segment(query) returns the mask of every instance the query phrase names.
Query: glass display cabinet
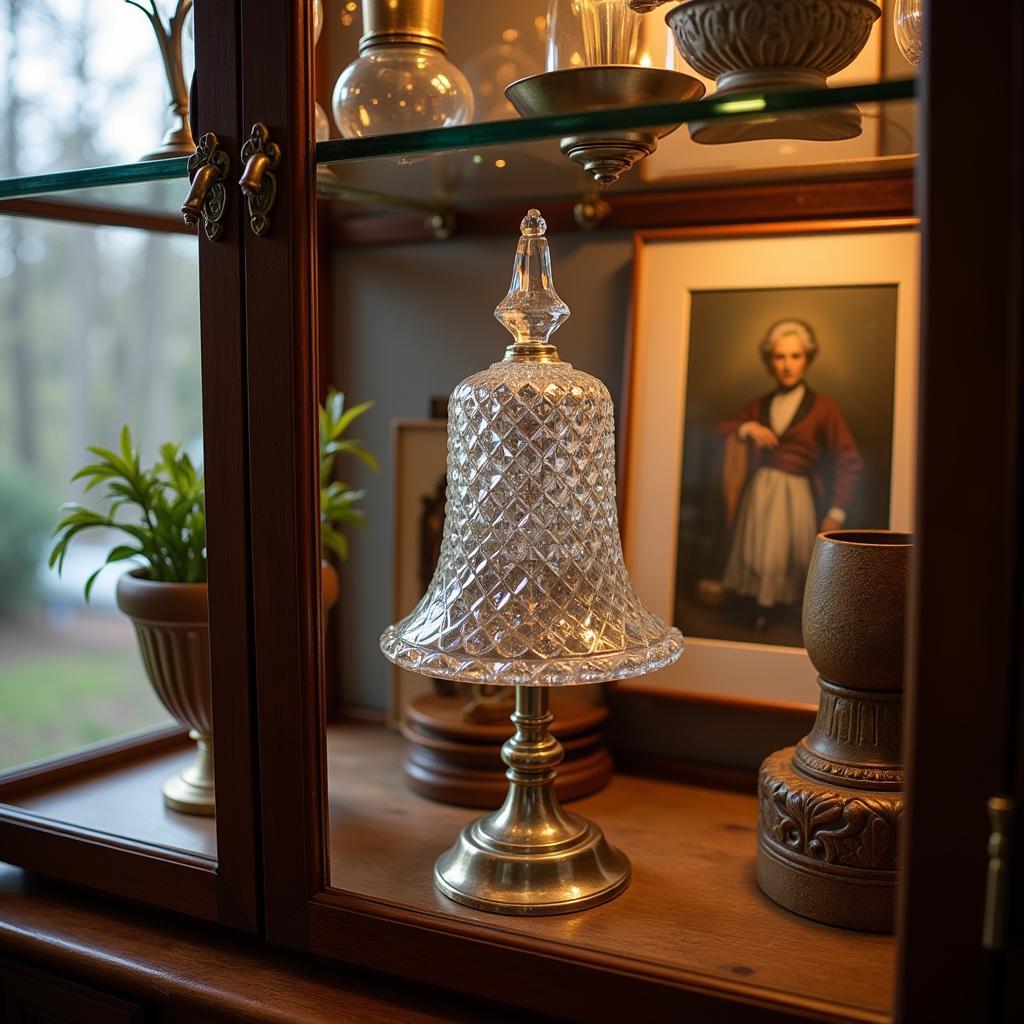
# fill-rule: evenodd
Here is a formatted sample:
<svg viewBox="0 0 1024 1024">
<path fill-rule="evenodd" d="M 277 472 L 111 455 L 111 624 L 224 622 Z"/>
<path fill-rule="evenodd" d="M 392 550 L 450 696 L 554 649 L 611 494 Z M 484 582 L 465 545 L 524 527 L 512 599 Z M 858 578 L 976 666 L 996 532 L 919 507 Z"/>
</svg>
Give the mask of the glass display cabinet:
<svg viewBox="0 0 1024 1024">
<path fill-rule="evenodd" d="M 80 160 L 25 170 L 12 158 L 0 187 L 0 215 L 14 245 L 13 281 L 39 273 L 24 225 L 96 236 L 52 262 L 86 340 L 56 354 L 89 399 L 76 402 L 43 378 L 17 378 L 19 353 L 44 339 L 8 288 L 9 394 L 27 380 L 44 414 L 62 473 L 90 442 L 112 445 L 126 420 L 152 454 L 164 439 L 201 446 L 206 498 L 208 624 L 208 648 L 217 814 L 182 813 L 159 790 L 191 763 L 204 732 L 172 700 L 174 721 L 153 704 L 130 735 L 54 756 L 0 752 L 0 859 L 72 883 L 256 934 L 267 943 L 556 1018 L 611 1021 L 641 1004 L 649 1018 L 744 1021 L 1008 1020 L 1019 1001 L 1018 826 L 989 818 L 992 798 L 1020 799 L 1020 333 L 1022 18 L 1016 3 L 1000 3 L 1002 35 L 955 5 L 930 4 L 921 76 L 894 55 L 890 4 L 872 29 L 852 78 L 730 88 L 716 99 L 713 62 L 691 60 L 688 99 L 643 92 L 591 109 L 518 114 L 502 98 L 512 80 L 543 76 L 548 4 L 535 0 L 487 6 L 459 0 L 402 25 L 373 5 L 203 0 L 194 7 L 195 76 L 190 103 L 196 156 L 116 163 Z M 521 219 L 534 206 L 544 214 L 558 291 L 573 313 L 558 339 L 563 358 L 605 380 L 617 411 L 619 511 L 627 566 L 640 597 L 688 637 L 678 671 L 586 690 L 573 709 L 598 736 L 567 746 L 566 778 L 586 779 L 571 798 L 632 861 L 630 888 L 605 906 L 550 918 L 492 914 L 448 900 L 433 887 L 432 864 L 476 812 L 445 801 L 440 773 L 410 768 L 413 699 L 436 691 L 392 670 L 377 650 L 378 635 L 420 597 L 420 517 L 444 470 L 444 399 L 461 379 L 499 359 L 506 343 L 490 312 L 504 294 Z M 781 617 L 715 626 L 724 553 L 694 525 L 709 509 L 692 477 L 701 456 L 689 447 L 747 386 L 765 387 L 755 341 L 799 300 L 826 329 L 812 381 L 844 403 L 869 465 L 856 523 L 914 532 L 903 718 L 906 777 L 894 935 L 844 930 L 791 914 L 764 897 L 755 880 L 758 763 L 811 729 L 818 695 L 796 624 Z M 361 117 L 351 75 L 334 93 L 349 139 L 327 121 L 335 79 L 358 55 L 364 15 L 377 34 L 362 46 L 367 93 L 393 42 L 440 51 L 474 92 L 426 124 Z M 374 406 L 352 427 L 384 468 L 338 467 L 365 495 L 366 533 L 351 533 L 337 597 L 323 568 L 320 406 L 332 386 Z M 138 320 L 103 326 L 98 295 L 130 308 L 105 276 L 140 272 L 135 240 L 90 281 L 75 272 L 115 229 L 136 240 L 174 238 L 180 265 L 152 260 Z M 683 72 L 661 31 L 668 8 L 650 13 L 621 66 Z M 88 695 L 88 666 L 64 631 L 65 669 L 2 656 L 0 670 L 42 689 L 62 670 Z M 101 626 L 66 599 L 48 600 L 43 619 L 75 626 L 92 652 Z M 701 317 L 709 344 L 679 355 L 680 325 Z M 122 695 L 107 735 L 127 731 L 130 700 Z M 984 75 L 963 78 L 963 53 L 984 54 Z M 735 350 L 737 390 L 713 392 Z M 197 304 L 198 334 L 174 348 Z M 453 732 L 419 745 L 442 753 Z M 824 356 L 845 330 L 844 357 Z M 552 73 L 566 74 L 565 41 Z M 384 122 L 411 130 L 371 135 Z"/>
</svg>

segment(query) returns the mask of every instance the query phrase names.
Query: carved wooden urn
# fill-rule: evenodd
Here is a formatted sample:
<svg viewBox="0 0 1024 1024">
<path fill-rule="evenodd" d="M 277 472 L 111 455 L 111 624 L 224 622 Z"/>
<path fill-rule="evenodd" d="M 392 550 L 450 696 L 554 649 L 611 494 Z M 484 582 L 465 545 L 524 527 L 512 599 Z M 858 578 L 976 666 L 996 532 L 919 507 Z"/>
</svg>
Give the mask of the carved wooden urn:
<svg viewBox="0 0 1024 1024">
<path fill-rule="evenodd" d="M 819 675 L 821 694 L 816 720 L 811 732 L 795 746 L 772 753 L 760 766 L 757 877 L 761 889 L 777 903 L 808 918 L 839 926 L 881 932 L 893 930 L 899 822 L 902 814 L 901 719 L 905 610 L 912 538 L 907 534 L 884 531 L 836 531 L 819 535 L 812 555 L 803 604 L 803 632 L 806 649 Z"/>
</svg>

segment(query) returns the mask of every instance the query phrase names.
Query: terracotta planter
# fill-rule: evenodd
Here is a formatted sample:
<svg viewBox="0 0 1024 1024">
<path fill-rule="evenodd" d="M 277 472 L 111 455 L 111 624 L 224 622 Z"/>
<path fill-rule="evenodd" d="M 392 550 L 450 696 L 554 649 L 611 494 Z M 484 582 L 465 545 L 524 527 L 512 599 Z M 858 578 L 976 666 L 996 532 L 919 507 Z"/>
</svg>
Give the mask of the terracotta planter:
<svg viewBox="0 0 1024 1024">
<path fill-rule="evenodd" d="M 213 720 L 209 662 L 208 593 L 206 584 L 169 583 L 149 580 L 141 568 L 123 575 L 117 583 L 117 605 L 133 622 L 147 676 L 162 704 L 178 722 L 187 727 L 198 748 L 195 762 L 168 780 L 163 787 L 164 802 L 170 808 L 180 812 L 209 816 L 215 813 Z M 322 562 L 321 581 L 324 608 L 330 608 L 337 601 L 339 584 L 337 572 L 330 564 Z"/>
<path fill-rule="evenodd" d="M 689 0 L 670 11 L 666 18 L 680 53 L 697 72 L 716 81 L 715 99 L 753 92 L 826 88 L 826 79 L 849 65 L 863 49 L 880 9 L 872 0 Z M 754 114 L 717 121 L 691 123 L 690 130 L 694 141 L 713 144 L 764 139 L 788 138 L 825 141 L 856 137 L 861 131 L 861 113 L 854 104 L 804 111 Z"/>
<path fill-rule="evenodd" d="M 821 696 L 814 728 L 798 745 L 773 753 L 760 766 L 757 879 L 764 893 L 788 909 L 826 923 L 874 931 L 893 930 L 899 826 L 903 810 L 901 748 L 904 627 L 912 537 L 888 531 L 836 531 L 818 536 L 808 572 L 803 607 L 803 639 L 818 674 Z"/>
</svg>

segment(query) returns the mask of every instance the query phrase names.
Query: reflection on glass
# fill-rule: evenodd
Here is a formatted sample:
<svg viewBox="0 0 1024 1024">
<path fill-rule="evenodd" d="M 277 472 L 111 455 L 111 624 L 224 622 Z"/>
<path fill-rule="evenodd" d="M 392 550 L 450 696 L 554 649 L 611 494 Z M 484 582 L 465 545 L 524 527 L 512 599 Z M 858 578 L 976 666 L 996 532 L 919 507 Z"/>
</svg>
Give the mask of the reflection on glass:
<svg viewBox="0 0 1024 1024">
<path fill-rule="evenodd" d="M 0 575 L 6 580 L 0 604 L 0 769 L 169 721 L 145 678 L 132 627 L 115 606 L 116 566 L 100 574 L 88 604 L 83 597 L 84 580 L 104 559 L 112 538 L 101 534 L 84 538 L 70 549 L 61 579 L 45 568 L 49 540 L 61 503 L 84 498 L 81 485 L 68 480 L 84 459 L 86 443 L 116 444 L 121 425 L 129 422 L 148 459 L 164 439 L 182 440 L 196 460 L 202 455 L 196 244 L 193 238 L 4 218 L 0 227 L 0 396 Z"/>
<path fill-rule="evenodd" d="M 922 68 L 924 58 L 922 28 L 924 0 L 897 0 L 894 15 L 894 29 L 896 41 L 900 51 L 918 70 Z"/>
<path fill-rule="evenodd" d="M 33 3 L 3 4 L 0 16 L 0 175 L 9 176 L 132 161 L 157 147 L 170 123 L 166 77 L 151 26 L 125 3 L 98 3 L 93 0 L 61 0 L 49 4 Z M 186 74 L 190 65 L 192 43 L 187 32 L 184 42 Z"/>
</svg>

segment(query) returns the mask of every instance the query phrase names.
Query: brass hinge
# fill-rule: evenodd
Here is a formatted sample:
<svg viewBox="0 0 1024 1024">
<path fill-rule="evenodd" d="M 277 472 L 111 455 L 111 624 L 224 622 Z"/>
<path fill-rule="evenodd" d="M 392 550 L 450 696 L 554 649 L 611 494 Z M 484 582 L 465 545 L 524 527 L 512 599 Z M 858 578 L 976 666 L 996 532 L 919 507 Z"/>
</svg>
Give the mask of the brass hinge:
<svg viewBox="0 0 1024 1024">
<path fill-rule="evenodd" d="M 985 907 L 982 940 L 983 949 L 994 952 L 1002 952 L 1005 948 L 1008 903 L 1010 834 L 1015 808 L 1015 801 L 1010 797 L 996 796 L 989 799 L 987 804 L 991 828 L 988 844 L 988 862 Z"/>
</svg>

